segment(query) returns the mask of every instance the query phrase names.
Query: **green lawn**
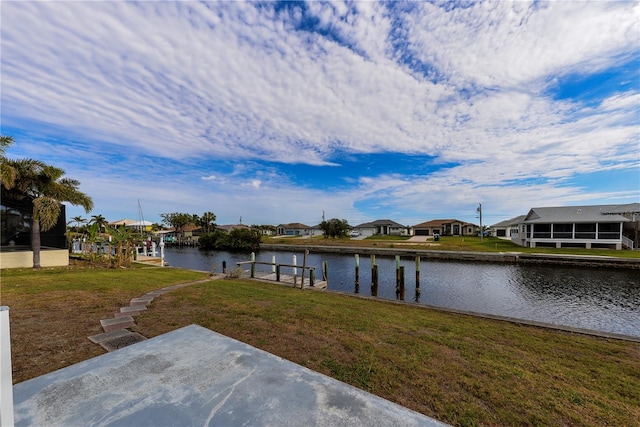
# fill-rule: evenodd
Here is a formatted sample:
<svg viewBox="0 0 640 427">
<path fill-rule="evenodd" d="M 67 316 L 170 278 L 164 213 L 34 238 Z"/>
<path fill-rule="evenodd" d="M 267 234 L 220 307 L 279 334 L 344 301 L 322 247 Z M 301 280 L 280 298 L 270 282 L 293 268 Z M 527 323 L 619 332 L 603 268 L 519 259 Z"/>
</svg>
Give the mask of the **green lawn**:
<svg viewBox="0 0 640 427">
<path fill-rule="evenodd" d="M 640 415 L 640 344 L 568 333 L 455 314 L 419 307 L 318 291 L 304 291 L 270 283 L 223 279 L 177 289 L 156 299 L 146 312 L 137 317 L 135 330 L 149 338 L 192 323 L 204 326 L 451 424 L 460 426 L 583 425 L 636 426 Z M 204 278 L 205 274 L 170 268 L 138 268 L 125 270 L 83 269 L 3 270 L 1 303 L 11 307 L 14 379 L 24 380 L 102 353 L 102 348 L 89 342 L 87 337 L 99 332 L 99 319 L 111 316 L 118 307 L 128 304 L 129 299 L 168 285 Z"/>
</svg>

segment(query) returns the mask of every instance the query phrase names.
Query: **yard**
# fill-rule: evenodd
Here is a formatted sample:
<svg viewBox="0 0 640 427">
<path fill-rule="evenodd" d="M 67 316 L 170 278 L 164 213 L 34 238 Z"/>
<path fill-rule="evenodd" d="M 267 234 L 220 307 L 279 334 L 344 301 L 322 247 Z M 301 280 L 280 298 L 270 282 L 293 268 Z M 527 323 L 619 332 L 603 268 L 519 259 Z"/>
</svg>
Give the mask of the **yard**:
<svg viewBox="0 0 640 427">
<path fill-rule="evenodd" d="M 450 424 L 464 426 L 549 425 L 636 425 L 640 411 L 640 344 L 567 333 L 386 302 L 315 291 L 303 291 L 269 283 L 222 279 L 176 290 L 157 298 L 146 312 L 137 317 L 136 331 L 149 338 L 190 324 L 198 324 L 338 379 Z M 207 275 L 191 271 L 168 268 L 103 269 L 95 268 L 61 268 L 38 270 L 2 270 L 1 304 L 10 306 L 14 381 L 20 382 L 103 353 L 102 348 L 90 342 L 86 337 L 100 332 L 100 319 L 109 317 L 132 298 L 172 284 L 194 281 Z"/>
</svg>

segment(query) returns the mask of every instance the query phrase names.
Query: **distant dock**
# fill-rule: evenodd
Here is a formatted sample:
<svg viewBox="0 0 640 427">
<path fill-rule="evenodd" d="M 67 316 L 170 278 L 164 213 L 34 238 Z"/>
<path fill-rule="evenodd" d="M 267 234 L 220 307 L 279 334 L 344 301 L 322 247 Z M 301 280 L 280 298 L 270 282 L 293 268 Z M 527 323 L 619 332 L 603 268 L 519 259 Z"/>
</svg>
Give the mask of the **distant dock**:
<svg viewBox="0 0 640 427">
<path fill-rule="evenodd" d="M 255 261 L 253 253 L 252 256 L 252 261 L 236 262 L 242 278 L 247 278 L 257 280 L 279 283 L 302 289 L 325 289 L 329 286 L 326 280 L 315 280 L 315 267 L 308 267 L 303 264 L 302 266 L 295 264 L 284 264 L 280 263 Z M 269 266 L 272 271 L 260 271 L 256 269 L 256 265 Z M 285 270 L 289 270 L 294 274 L 286 274 L 282 273 L 283 266 Z M 250 267 L 249 271 L 243 268 L 248 265 Z M 326 278 L 326 271 L 322 276 Z M 302 274 L 298 275 L 299 270 Z"/>
<path fill-rule="evenodd" d="M 281 274 L 278 281 L 276 273 L 268 272 L 255 272 L 254 277 L 251 277 L 250 270 L 243 271 L 243 272 L 242 277 L 257 280 L 271 282 L 275 282 L 294 287 L 300 288 L 301 277 L 285 274 Z M 314 281 L 312 286 L 308 277 L 305 277 L 303 283 L 303 289 L 326 289 L 328 285 L 327 281 Z"/>
</svg>

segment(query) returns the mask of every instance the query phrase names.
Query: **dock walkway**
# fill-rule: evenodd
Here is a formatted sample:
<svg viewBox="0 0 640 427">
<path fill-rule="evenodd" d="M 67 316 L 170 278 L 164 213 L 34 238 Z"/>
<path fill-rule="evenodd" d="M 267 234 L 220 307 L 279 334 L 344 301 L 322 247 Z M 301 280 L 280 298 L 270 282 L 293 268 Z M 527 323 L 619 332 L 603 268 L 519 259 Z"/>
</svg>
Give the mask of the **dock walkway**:
<svg viewBox="0 0 640 427">
<path fill-rule="evenodd" d="M 301 277 L 292 275 L 280 274 L 280 279 L 278 282 L 276 273 L 272 272 L 264 272 L 256 271 L 253 278 L 250 271 L 243 271 L 242 278 L 246 278 L 251 279 L 280 283 L 284 285 L 288 285 L 294 287 L 300 287 Z M 312 287 L 308 276 L 305 276 L 303 289 L 327 289 L 327 281 L 315 281 Z"/>
</svg>

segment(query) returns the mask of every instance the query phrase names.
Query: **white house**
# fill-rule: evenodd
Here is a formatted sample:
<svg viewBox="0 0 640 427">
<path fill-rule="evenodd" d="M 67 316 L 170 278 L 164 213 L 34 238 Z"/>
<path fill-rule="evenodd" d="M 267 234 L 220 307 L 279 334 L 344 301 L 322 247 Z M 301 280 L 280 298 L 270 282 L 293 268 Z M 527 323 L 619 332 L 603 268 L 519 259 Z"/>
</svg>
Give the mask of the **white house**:
<svg viewBox="0 0 640 427">
<path fill-rule="evenodd" d="M 441 235 L 455 236 L 476 235 L 479 231 L 479 226 L 455 219 L 437 219 L 418 224 L 413 226 L 414 233 L 417 237 L 418 235 L 427 236 L 432 236 L 436 234 Z"/>
<path fill-rule="evenodd" d="M 640 220 L 640 202 L 622 205 L 603 205 L 532 208 L 520 223 L 518 233 L 511 233 L 511 240 L 522 246 L 529 247 L 554 247 L 608 248 L 620 250 L 624 247 L 632 249 L 637 246 L 639 224 Z"/>
<path fill-rule="evenodd" d="M 276 227 L 276 234 L 282 236 L 305 236 L 310 235 L 313 228 L 307 225 L 300 223 L 290 223 L 286 224 L 281 224 Z"/>
<path fill-rule="evenodd" d="M 512 233 L 518 233 L 520 224 L 525 217 L 525 215 L 521 215 L 516 217 L 497 223 L 489 227 L 491 231 L 491 235 L 496 237 L 503 238 L 511 238 Z"/>
<path fill-rule="evenodd" d="M 387 219 L 383 219 L 361 224 L 357 226 L 353 227 L 353 229 L 359 232 L 361 236 L 369 237 L 375 235 L 389 235 L 404 236 L 411 235 L 411 227 L 406 227 L 394 221 Z"/>
</svg>

